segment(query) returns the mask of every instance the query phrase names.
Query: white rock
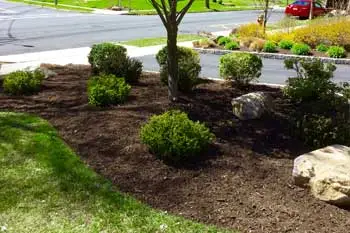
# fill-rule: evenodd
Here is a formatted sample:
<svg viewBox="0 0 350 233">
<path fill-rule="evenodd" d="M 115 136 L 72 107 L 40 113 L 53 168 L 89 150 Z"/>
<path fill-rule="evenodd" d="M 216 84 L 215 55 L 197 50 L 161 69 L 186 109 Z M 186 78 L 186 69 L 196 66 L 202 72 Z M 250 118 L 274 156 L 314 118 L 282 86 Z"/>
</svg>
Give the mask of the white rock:
<svg viewBox="0 0 350 233">
<path fill-rule="evenodd" d="M 339 145 L 333 145 L 299 156 L 294 160 L 293 175 L 295 183 L 300 186 L 309 186 L 312 193 L 315 197 L 323 201 L 340 206 L 346 207 L 350 206 L 350 147 Z"/>
<path fill-rule="evenodd" d="M 241 120 L 245 120 L 254 119 L 260 118 L 262 114 L 272 109 L 272 98 L 269 94 L 262 92 L 253 92 L 255 93 L 250 93 L 233 99 L 231 103 L 233 108 L 233 114 L 238 118 Z"/>
</svg>

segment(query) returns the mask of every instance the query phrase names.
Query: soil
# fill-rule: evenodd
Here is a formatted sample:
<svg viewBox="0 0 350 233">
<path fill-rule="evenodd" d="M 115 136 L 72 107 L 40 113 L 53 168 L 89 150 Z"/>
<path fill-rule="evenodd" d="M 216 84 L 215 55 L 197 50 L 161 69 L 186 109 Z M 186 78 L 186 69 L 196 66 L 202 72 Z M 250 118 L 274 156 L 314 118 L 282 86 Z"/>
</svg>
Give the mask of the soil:
<svg viewBox="0 0 350 233">
<path fill-rule="evenodd" d="M 97 172 L 111 180 L 122 192 L 128 193 L 153 207 L 205 223 L 246 232 L 263 233 L 284 233 L 288 232 L 303 233 L 313 233 L 348 232 L 350 228 L 350 212 L 317 200 L 311 196 L 308 191 L 293 185 L 291 177 L 293 158 L 310 150 L 291 137 L 285 115 L 288 114 L 289 103 L 281 98 L 280 90 L 262 86 L 250 86 L 243 91 L 219 82 L 207 82 L 199 85 L 193 94 L 183 96 L 177 104 L 169 104 L 166 87 L 160 84 L 158 74 L 144 74 L 138 84 L 133 86 L 129 100 L 125 105 L 102 108 L 87 106 L 86 83 L 90 73 L 89 66 L 68 66 L 66 67 L 51 67 L 58 75 L 45 79 L 41 92 L 33 96 L 15 97 L 5 96 L 0 89 L 0 109 L 38 114 L 53 124 L 67 144 L 71 146 L 87 164 Z M 207 124 L 217 137 L 216 141 L 203 160 L 180 167 L 168 166 L 155 158 L 140 141 L 139 136 L 140 127 L 154 114 L 158 114 L 170 108 L 177 108 L 186 111 L 192 119 L 201 121 Z M 259 120 L 241 122 L 233 117 L 230 104 L 232 98 L 251 91 L 269 91 L 274 98 L 275 111 Z"/>
</svg>

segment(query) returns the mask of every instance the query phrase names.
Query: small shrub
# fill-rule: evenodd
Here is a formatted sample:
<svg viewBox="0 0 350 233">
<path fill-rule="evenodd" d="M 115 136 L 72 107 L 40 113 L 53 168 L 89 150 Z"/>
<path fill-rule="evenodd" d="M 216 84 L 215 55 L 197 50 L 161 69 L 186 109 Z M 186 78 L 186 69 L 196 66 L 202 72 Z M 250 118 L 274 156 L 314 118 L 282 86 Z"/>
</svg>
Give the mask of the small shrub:
<svg viewBox="0 0 350 233">
<path fill-rule="evenodd" d="M 179 111 L 169 111 L 161 115 L 152 116 L 148 123 L 141 128 L 141 141 L 149 147 L 150 151 L 156 155 L 159 158 L 168 162 L 179 163 L 200 155 L 200 153 L 206 149 L 210 143 L 214 140 L 214 136 L 207 127 L 200 123 L 191 121 L 186 114 Z"/>
<path fill-rule="evenodd" d="M 231 41 L 233 42 L 228 43 L 225 45 L 225 49 L 230 50 L 236 50 L 240 48 L 239 43 L 235 41 Z"/>
<path fill-rule="evenodd" d="M 129 94 L 131 87 L 125 82 L 124 78 L 118 78 L 113 75 L 102 75 L 100 76 L 96 76 L 91 78 L 88 82 L 88 94 L 89 104 L 96 106 L 106 106 L 125 102 Z"/>
<path fill-rule="evenodd" d="M 293 47 L 294 43 L 293 41 L 289 40 L 281 40 L 278 45 L 281 49 L 285 49 L 289 50 Z"/>
<path fill-rule="evenodd" d="M 300 55 L 309 55 L 311 50 L 310 46 L 306 45 L 307 44 L 296 43 L 296 45 L 295 43 L 291 49 L 291 51 L 293 54 Z"/>
<path fill-rule="evenodd" d="M 326 51 L 330 48 L 328 46 L 324 44 L 321 44 L 317 46 L 316 49 L 318 52 L 328 52 Z"/>
<path fill-rule="evenodd" d="M 189 92 L 199 83 L 198 78 L 199 74 L 201 70 L 199 54 L 195 51 L 189 48 L 183 47 L 178 47 L 178 63 L 179 67 L 178 74 L 178 87 L 180 91 L 185 92 Z M 166 85 L 168 84 L 168 77 L 167 54 L 167 48 L 165 47 L 157 53 L 156 57 L 157 61 L 160 66 L 160 74 L 162 83 Z"/>
<path fill-rule="evenodd" d="M 265 40 L 257 38 L 250 44 L 249 49 L 249 50 L 253 51 L 260 52 L 263 50 L 265 44 Z"/>
<path fill-rule="evenodd" d="M 332 58 L 342 58 L 346 57 L 346 53 L 344 48 L 343 47 L 335 46 L 331 46 L 327 51 L 327 55 Z"/>
<path fill-rule="evenodd" d="M 277 47 L 275 43 L 271 41 L 267 41 L 264 45 L 263 50 L 265 52 L 273 53 L 277 52 Z"/>
<path fill-rule="evenodd" d="M 227 44 L 232 42 L 233 40 L 229 37 L 222 37 L 218 39 L 218 44 L 224 46 Z"/>
<path fill-rule="evenodd" d="M 220 71 L 220 76 L 227 80 L 231 80 L 236 82 L 237 84 L 242 85 L 248 84 L 250 82 L 259 78 L 261 74 L 262 64 L 262 59 L 257 56 L 252 54 L 244 53 L 234 53 L 230 54 L 223 55 L 220 59 L 220 63 L 219 67 Z"/>
<path fill-rule="evenodd" d="M 308 145 L 316 147 L 324 146 L 335 143 L 350 145 L 350 110 L 348 102 L 346 98 L 346 84 L 342 86 L 338 86 L 331 80 L 336 67 L 332 64 L 324 64 L 319 60 L 313 61 L 309 61 L 294 59 L 285 60 L 285 64 L 288 69 L 295 69 L 297 72 L 297 77 L 288 79 L 286 87 L 283 89 L 283 93 L 294 102 L 295 109 L 289 113 L 292 120 L 293 132 Z M 342 92 L 343 96 L 338 94 Z"/>
<path fill-rule="evenodd" d="M 142 62 L 132 59 L 127 56 L 127 51 L 124 47 L 110 43 L 100 43 L 93 46 L 88 57 L 89 62 L 92 68 L 92 73 L 96 75 L 101 74 L 112 74 L 118 77 L 125 77 L 125 80 L 130 83 L 135 82 L 139 79 L 142 71 Z"/>
<path fill-rule="evenodd" d="M 263 31 L 263 27 L 256 23 L 251 23 L 249 24 L 241 25 L 237 30 L 237 34 L 241 37 L 250 37 L 265 38 L 265 35 Z"/>
<path fill-rule="evenodd" d="M 36 71 L 16 71 L 9 74 L 4 77 L 3 84 L 4 92 L 5 92 L 12 95 L 20 95 L 24 94 L 25 95 L 32 94 L 39 91 L 40 89 L 41 84 L 45 76 L 43 72 L 39 69 L 34 70 Z"/>
<path fill-rule="evenodd" d="M 299 137 L 303 140 L 305 144 L 318 148 L 326 146 L 333 144 L 343 144 L 348 145 L 350 142 L 350 130 L 349 121 L 345 119 L 347 118 L 325 116 L 317 114 L 305 114 L 296 123 L 296 129 Z"/>
<path fill-rule="evenodd" d="M 221 5 L 223 4 L 223 0 L 217 0 L 217 3 Z"/>
<path fill-rule="evenodd" d="M 126 80 L 129 83 L 137 83 L 142 73 L 143 66 L 142 62 L 136 59 L 130 58 L 128 58 L 127 61 L 126 66 L 126 70 L 125 77 L 127 77 Z"/>
<path fill-rule="evenodd" d="M 336 84 L 332 83 L 333 74 L 336 68 L 333 64 L 323 64 L 320 60 L 310 61 L 294 59 L 286 59 L 285 62 L 285 67 L 288 69 L 294 69 L 297 73 L 297 77 L 287 79 L 287 84 L 283 90 L 284 94 L 289 98 L 296 102 L 314 101 L 317 100 L 333 98 L 337 90 Z"/>
</svg>

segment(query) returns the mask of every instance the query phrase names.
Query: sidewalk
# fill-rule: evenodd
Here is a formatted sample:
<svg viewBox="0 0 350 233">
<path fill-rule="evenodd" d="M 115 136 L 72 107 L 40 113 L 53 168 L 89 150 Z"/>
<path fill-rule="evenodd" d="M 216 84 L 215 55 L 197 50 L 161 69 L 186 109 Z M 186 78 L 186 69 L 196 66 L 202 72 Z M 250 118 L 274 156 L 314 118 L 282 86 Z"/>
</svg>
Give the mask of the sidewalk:
<svg viewBox="0 0 350 233">
<path fill-rule="evenodd" d="M 4 75 L 17 70 L 26 69 L 34 69 L 40 66 L 40 64 L 45 63 L 61 65 L 74 64 L 82 64 L 89 65 L 87 57 L 91 49 L 90 47 L 82 47 L 80 48 L 66 49 L 40 52 L 21 54 L 12 55 L 4 56 L 0 56 L 0 63 L 7 63 L 2 65 L 0 69 L 0 75 Z M 161 45 L 146 47 L 139 47 L 122 45 L 127 49 L 128 56 L 133 57 L 138 57 L 155 54 L 165 46 Z M 180 46 L 192 47 L 192 42 L 182 42 L 177 44 Z"/>
</svg>

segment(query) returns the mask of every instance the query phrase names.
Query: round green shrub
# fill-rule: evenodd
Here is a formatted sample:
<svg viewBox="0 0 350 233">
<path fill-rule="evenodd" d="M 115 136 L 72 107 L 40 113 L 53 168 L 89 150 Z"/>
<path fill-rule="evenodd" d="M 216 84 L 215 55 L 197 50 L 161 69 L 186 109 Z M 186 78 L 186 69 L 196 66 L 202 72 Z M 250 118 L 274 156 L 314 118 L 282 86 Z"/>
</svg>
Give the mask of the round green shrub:
<svg viewBox="0 0 350 233">
<path fill-rule="evenodd" d="M 130 83 L 135 82 L 139 79 L 142 71 L 142 64 L 139 60 L 131 59 L 127 56 L 127 50 L 123 46 L 117 45 L 110 43 L 100 43 L 93 46 L 88 56 L 88 60 L 91 65 L 92 69 L 92 73 L 96 75 L 101 74 L 112 74 L 118 77 L 125 77 L 125 80 Z"/>
<path fill-rule="evenodd" d="M 281 49 L 285 49 L 289 50 L 293 47 L 294 43 L 293 41 L 289 40 L 281 40 L 278 45 Z"/>
<path fill-rule="evenodd" d="M 149 147 L 150 151 L 156 155 L 159 158 L 168 162 L 179 163 L 200 155 L 200 153 L 207 149 L 210 143 L 214 140 L 214 136 L 205 125 L 198 122 L 194 122 L 188 118 L 186 114 L 179 111 L 173 111 L 168 111 L 161 115 L 156 115 L 152 116 L 148 123 L 141 128 L 141 141 Z"/>
<path fill-rule="evenodd" d="M 220 71 L 220 76 L 227 80 L 231 80 L 236 82 L 237 84 L 242 85 L 247 84 L 252 81 L 256 80 L 260 77 L 261 73 L 262 66 L 263 66 L 261 58 L 253 54 L 245 53 L 231 53 L 233 54 L 228 54 L 221 56 L 220 61 L 219 67 Z"/>
<path fill-rule="evenodd" d="M 218 44 L 224 46 L 229 43 L 233 41 L 232 38 L 228 37 L 222 37 L 218 39 Z"/>
<path fill-rule="evenodd" d="M 332 58 L 342 58 L 346 57 L 346 53 L 344 48 L 343 47 L 335 46 L 331 46 L 327 51 L 327 55 Z"/>
<path fill-rule="evenodd" d="M 16 71 L 6 75 L 3 81 L 3 86 L 4 92 L 5 92 L 12 95 L 27 95 L 32 94 L 39 91 L 41 86 L 41 84 L 45 76 L 43 72 L 39 69 L 34 70 L 36 71 Z"/>
<path fill-rule="evenodd" d="M 321 44 L 316 47 L 316 51 L 321 52 L 328 52 L 326 51 L 330 48 L 328 46 L 324 44 Z"/>
<path fill-rule="evenodd" d="M 99 76 L 91 77 L 88 83 L 88 99 L 90 105 L 99 106 L 106 106 L 125 102 L 128 96 L 131 89 L 130 85 L 126 83 L 124 78 L 118 78 L 113 75 L 103 75 Z"/>
<path fill-rule="evenodd" d="M 293 54 L 300 55 L 309 55 L 311 50 L 310 46 L 307 45 L 302 43 L 296 43 L 296 45 L 295 43 L 291 49 L 291 51 Z"/>
<path fill-rule="evenodd" d="M 274 53 L 277 52 L 277 46 L 275 42 L 271 41 L 266 41 L 268 42 L 265 42 L 263 49 L 264 52 Z"/>
<path fill-rule="evenodd" d="M 195 86 L 198 85 L 199 81 L 198 77 L 201 70 L 199 54 L 195 51 L 189 48 L 183 47 L 178 47 L 177 53 L 178 57 L 178 89 L 183 92 L 188 92 L 192 91 Z M 167 56 L 168 54 L 167 47 L 165 47 L 159 51 L 156 56 L 156 60 L 160 66 L 160 72 L 161 82 L 166 85 L 168 85 L 168 73 Z"/>
<path fill-rule="evenodd" d="M 232 41 L 230 42 L 225 45 L 225 49 L 230 50 L 236 50 L 240 48 L 240 47 L 239 43 L 235 41 Z"/>
</svg>

